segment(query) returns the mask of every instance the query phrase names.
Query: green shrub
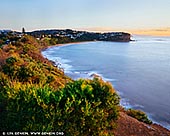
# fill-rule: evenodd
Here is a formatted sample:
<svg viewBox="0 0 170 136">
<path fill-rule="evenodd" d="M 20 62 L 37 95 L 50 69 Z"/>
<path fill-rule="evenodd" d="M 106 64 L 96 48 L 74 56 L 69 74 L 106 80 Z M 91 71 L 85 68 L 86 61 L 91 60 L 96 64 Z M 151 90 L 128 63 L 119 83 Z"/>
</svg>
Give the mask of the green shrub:
<svg viewBox="0 0 170 136">
<path fill-rule="evenodd" d="M 11 78 L 14 77 L 15 74 L 17 69 L 18 69 L 18 66 L 13 65 L 17 62 L 17 58 L 13 57 L 10 57 L 5 60 L 6 62 L 6 63 L 0 67 L 2 67 L 3 74 L 4 73 L 11 77 Z"/>
<path fill-rule="evenodd" d="M 31 45 L 27 44 L 24 44 L 23 49 L 23 54 L 25 54 L 31 49 L 29 49 Z"/>
<path fill-rule="evenodd" d="M 63 98 L 62 98 L 59 106 L 64 108 L 65 109 L 63 114 L 64 121 L 63 123 L 64 127 L 63 129 L 70 134 L 74 131 L 76 134 L 81 135 L 99 135 L 104 133 L 107 129 L 115 127 L 114 126 L 114 124 L 110 123 L 114 120 L 116 120 L 118 115 L 117 106 L 119 102 L 119 98 L 109 83 L 106 83 L 101 80 L 96 78 L 97 79 L 91 80 L 80 80 L 73 82 L 75 83 L 70 83 L 64 88 L 63 93 L 64 94 Z"/>
<path fill-rule="evenodd" d="M 6 64 L 2 66 L 2 69 L 3 73 L 4 73 L 10 77 L 10 78 L 14 78 L 17 67 L 16 67 L 12 65 Z"/>
<path fill-rule="evenodd" d="M 53 76 L 47 76 L 47 80 L 46 83 L 50 83 L 55 80 Z"/>
<path fill-rule="evenodd" d="M 152 121 L 148 119 L 147 115 L 143 112 L 139 110 L 129 109 L 128 108 L 127 113 L 128 115 L 137 119 L 138 120 L 147 124 L 152 124 Z"/>
<path fill-rule="evenodd" d="M 57 39 L 55 38 L 50 38 L 49 43 L 51 45 L 56 45 L 57 41 Z"/>
<path fill-rule="evenodd" d="M 17 74 L 19 81 L 23 82 L 24 81 L 28 81 L 29 77 L 32 77 L 33 75 L 33 71 L 27 67 L 25 66 L 21 66 L 20 69 L 19 69 Z"/>
<path fill-rule="evenodd" d="M 17 82 L 12 85 L 5 88 L 6 96 L 0 99 L 5 99 L 7 104 L 5 112 L 1 112 L 1 116 L 3 116 L 3 120 L 1 120 L 0 125 L 0 131 L 43 131 L 47 132 L 52 131 L 64 131 L 68 135 L 104 135 L 108 134 L 108 129 L 112 129 L 115 125 L 114 120 L 116 120 L 118 115 L 118 110 L 119 98 L 110 84 L 98 79 L 90 80 L 82 80 L 82 79 L 68 84 L 58 92 L 48 86 L 33 85 L 29 84 L 25 85 Z"/>
<path fill-rule="evenodd" d="M 6 76 L 6 75 L 0 72 L 0 93 L 2 93 L 3 92 L 5 87 L 6 87 L 7 84 L 8 86 L 9 80 Z"/>
<path fill-rule="evenodd" d="M 14 57 L 10 57 L 6 59 L 6 63 L 10 65 L 13 65 L 16 61 L 17 63 L 17 59 Z"/>
</svg>

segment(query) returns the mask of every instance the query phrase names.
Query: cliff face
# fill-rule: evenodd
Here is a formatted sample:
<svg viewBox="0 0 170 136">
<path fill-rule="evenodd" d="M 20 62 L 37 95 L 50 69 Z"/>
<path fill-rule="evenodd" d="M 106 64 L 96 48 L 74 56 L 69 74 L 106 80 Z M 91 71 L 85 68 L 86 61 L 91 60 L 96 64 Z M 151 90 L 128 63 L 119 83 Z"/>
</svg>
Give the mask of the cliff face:
<svg viewBox="0 0 170 136">
<path fill-rule="evenodd" d="M 129 33 L 119 32 L 115 32 L 111 33 L 106 33 L 102 34 L 100 40 L 103 41 L 108 41 L 123 42 L 127 42 L 131 41 L 131 35 Z"/>
</svg>

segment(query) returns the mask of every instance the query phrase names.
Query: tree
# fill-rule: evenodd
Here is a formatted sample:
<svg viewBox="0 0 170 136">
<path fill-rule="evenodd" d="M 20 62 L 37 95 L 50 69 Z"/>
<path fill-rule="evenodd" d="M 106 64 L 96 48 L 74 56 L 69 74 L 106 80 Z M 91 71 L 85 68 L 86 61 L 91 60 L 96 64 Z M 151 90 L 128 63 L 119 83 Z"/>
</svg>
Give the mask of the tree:
<svg viewBox="0 0 170 136">
<path fill-rule="evenodd" d="M 22 31 L 22 33 L 25 34 L 25 28 L 23 26 Z"/>
</svg>

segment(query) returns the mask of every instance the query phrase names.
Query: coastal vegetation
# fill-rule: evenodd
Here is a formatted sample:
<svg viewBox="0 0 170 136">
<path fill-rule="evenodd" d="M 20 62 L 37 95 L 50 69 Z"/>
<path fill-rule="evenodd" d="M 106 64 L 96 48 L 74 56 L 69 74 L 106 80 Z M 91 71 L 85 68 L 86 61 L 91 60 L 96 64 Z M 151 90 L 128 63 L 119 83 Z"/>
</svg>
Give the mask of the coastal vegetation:
<svg viewBox="0 0 170 136">
<path fill-rule="evenodd" d="M 127 42 L 131 41 L 131 36 L 129 33 L 121 32 L 100 33 L 99 33 L 83 31 L 78 31 L 69 29 L 57 30 L 58 29 L 50 30 L 40 30 L 36 31 L 28 32 L 25 31 L 25 28 L 22 28 L 22 32 L 13 31 L 9 30 L 0 30 L 0 46 L 3 46 L 1 45 L 6 44 L 14 42 L 21 38 L 24 35 L 30 35 L 36 38 L 37 40 L 42 41 L 48 45 L 54 45 L 58 44 L 74 42 L 93 41 L 106 41 L 123 42 Z"/>
<path fill-rule="evenodd" d="M 54 131 L 62 132 L 66 135 L 102 135 L 112 135 L 126 131 L 128 135 L 129 125 L 133 124 L 127 115 L 130 115 L 138 120 L 148 124 L 152 123 L 143 112 L 136 110 L 128 109 L 130 110 L 123 110 L 123 115 L 119 103 L 120 98 L 110 83 L 104 81 L 98 76 L 91 80 L 89 79 L 80 79 L 75 81 L 65 75 L 63 71 L 56 66 L 54 66 L 54 63 L 46 59 L 41 55 L 41 51 L 57 41 L 60 43 L 66 43 L 71 41 L 58 39 L 46 36 L 41 39 L 25 34 L 18 35 L 10 33 L 10 37 L 8 34 L 3 36 L 1 40 L 0 55 L 0 131 L 23 132 L 35 131 L 42 132 L 56 132 Z M 122 115 L 126 119 L 125 124 L 128 128 L 127 130 L 119 131 L 119 126 L 124 124 L 121 120 Z M 155 127 L 154 134 L 170 133 L 165 130 L 160 132 Z M 114 130 L 118 130 L 119 132 L 113 131 Z M 7 38 L 13 39 L 11 41 Z M 131 124 L 128 124 L 130 120 Z M 151 129 L 146 131 L 152 131 Z"/>
<path fill-rule="evenodd" d="M 45 42 L 36 40 L 35 38 L 28 35 L 24 35 L 16 41 L 3 46 L 0 49 L 0 107 L 1 111 L 0 114 L 1 118 L 0 125 L 0 131 L 38 131 L 42 132 L 61 131 L 69 135 L 106 135 L 110 132 L 107 130 L 113 129 L 116 125 L 115 121 L 118 116 L 119 97 L 110 83 L 106 82 L 99 78 L 95 78 L 92 80 L 79 79 L 81 80 L 74 81 L 68 77 L 51 62 L 41 56 L 40 50 L 47 47 Z"/>
<path fill-rule="evenodd" d="M 126 112 L 128 115 L 132 117 L 137 119 L 138 120 L 147 124 L 152 124 L 152 121 L 148 119 L 147 115 L 142 111 L 138 110 L 130 109 L 129 108 Z"/>
</svg>

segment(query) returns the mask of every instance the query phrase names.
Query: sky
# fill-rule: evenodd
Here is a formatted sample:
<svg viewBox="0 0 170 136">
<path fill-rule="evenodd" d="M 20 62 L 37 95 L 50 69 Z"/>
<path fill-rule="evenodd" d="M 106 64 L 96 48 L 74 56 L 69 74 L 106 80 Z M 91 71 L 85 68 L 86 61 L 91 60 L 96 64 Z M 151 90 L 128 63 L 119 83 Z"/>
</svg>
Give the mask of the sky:
<svg viewBox="0 0 170 136">
<path fill-rule="evenodd" d="M 79 30 L 98 31 L 127 31 L 136 32 L 138 31 L 143 32 L 147 32 L 148 30 L 158 32 L 156 33 L 170 32 L 170 0 L 0 0 L 0 29 L 10 29 L 14 30 L 21 31 L 23 27 L 28 31 L 43 29 L 63 29 L 67 28 Z"/>
</svg>

